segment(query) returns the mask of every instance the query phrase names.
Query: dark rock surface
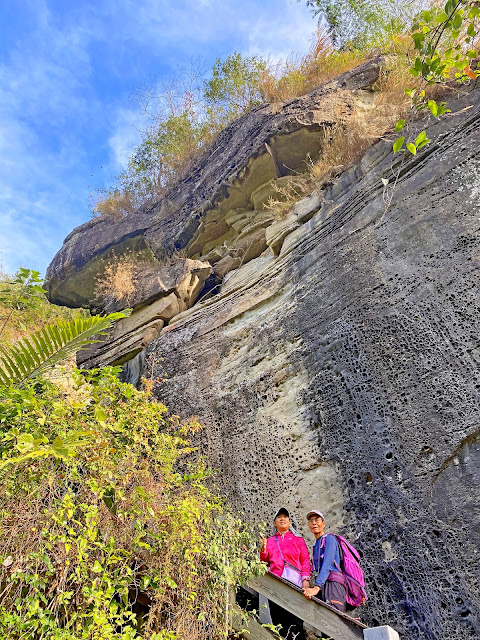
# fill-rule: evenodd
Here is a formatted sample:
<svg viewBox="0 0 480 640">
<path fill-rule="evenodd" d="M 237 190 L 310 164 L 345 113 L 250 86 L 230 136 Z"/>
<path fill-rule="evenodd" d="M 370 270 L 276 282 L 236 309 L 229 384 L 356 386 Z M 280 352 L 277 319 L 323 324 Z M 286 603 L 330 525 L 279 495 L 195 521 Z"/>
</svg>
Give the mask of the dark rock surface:
<svg viewBox="0 0 480 640">
<path fill-rule="evenodd" d="M 97 263 L 106 252 L 135 248 L 157 257 L 184 246 L 192 257 L 206 257 L 224 280 L 211 298 L 201 299 L 191 308 L 164 314 L 162 299 L 151 301 L 149 346 L 143 351 L 144 333 L 132 334 L 134 358 L 124 366 L 125 379 L 135 382 L 143 372 L 155 380 L 155 394 L 174 412 L 186 418 L 195 414 L 206 426 L 197 444 L 218 472 L 217 483 L 235 506 L 252 518 L 269 521 L 276 506 L 287 505 L 311 543 L 303 514 L 318 507 L 327 515 L 328 529 L 345 534 L 363 554 L 370 599 L 361 616 L 370 624 L 389 624 L 410 640 L 478 639 L 480 626 L 479 545 L 480 382 L 479 247 L 480 215 L 480 90 L 449 104 L 454 112 L 441 121 L 417 122 L 418 131 L 426 125 L 431 143 L 415 157 L 391 154 L 391 140 L 378 142 L 330 188 L 302 200 L 286 218 L 273 221 L 260 209 L 272 171 L 282 179 L 283 158 L 299 159 L 319 142 L 315 129 L 335 118 L 358 98 L 357 88 L 371 84 L 375 63 L 290 104 L 281 115 L 264 106 L 226 129 L 208 160 L 202 158 L 193 173 L 152 210 L 114 224 L 99 220 L 75 230 L 50 266 L 48 282 L 51 299 L 69 304 L 80 296 L 89 305 L 88 288 Z M 248 236 L 255 239 L 240 252 L 238 248 Z"/>
<path fill-rule="evenodd" d="M 479 491 L 480 357 L 479 273 L 480 185 L 480 95 L 478 91 L 451 105 L 455 113 L 438 123 L 431 120 L 427 135 L 435 141 L 416 157 L 390 154 L 391 142 L 379 142 L 325 194 L 325 201 L 307 223 L 296 226 L 283 242 L 278 257 L 266 253 L 229 275 L 220 294 L 184 313 L 148 348 L 145 369 L 166 380 L 155 392 L 175 413 L 197 415 L 206 426 L 201 447 L 219 472 L 218 483 L 236 506 L 252 517 L 269 520 L 274 507 L 285 503 L 300 519 L 300 527 L 307 532 L 303 517 L 308 508 L 318 507 L 326 512 L 330 527 L 347 535 L 362 551 L 371 599 L 363 614 L 370 624 L 390 624 L 408 639 L 478 638 L 480 627 L 478 546 L 480 533 Z M 398 178 L 390 208 L 381 179 Z"/>
<path fill-rule="evenodd" d="M 56 304 L 97 307 L 94 290 L 95 280 L 102 271 L 104 259 L 130 251 L 135 253 L 150 252 L 159 260 L 177 250 L 187 248 L 189 257 L 198 257 L 208 252 L 208 243 L 229 238 L 237 233 L 235 228 L 225 221 L 225 213 L 252 213 L 250 220 L 258 230 L 258 217 L 265 218 L 262 202 L 260 211 L 255 211 L 255 201 L 250 200 L 252 192 L 272 179 L 304 169 L 307 155 L 315 156 L 320 149 L 324 128 L 333 126 L 353 111 L 356 91 L 370 87 L 378 79 L 380 59 L 375 59 L 341 76 L 307 95 L 276 107 L 271 105 L 259 107 L 230 125 L 220 134 L 207 154 L 199 160 L 185 179 L 180 181 L 160 200 L 148 208 L 121 219 L 97 218 L 73 230 L 47 269 L 45 284 L 49 299 Z M 248 247 L 232 247 L 242 260 Z M 256 240 L 257 257 L 267 245 Z"/>
</svg>

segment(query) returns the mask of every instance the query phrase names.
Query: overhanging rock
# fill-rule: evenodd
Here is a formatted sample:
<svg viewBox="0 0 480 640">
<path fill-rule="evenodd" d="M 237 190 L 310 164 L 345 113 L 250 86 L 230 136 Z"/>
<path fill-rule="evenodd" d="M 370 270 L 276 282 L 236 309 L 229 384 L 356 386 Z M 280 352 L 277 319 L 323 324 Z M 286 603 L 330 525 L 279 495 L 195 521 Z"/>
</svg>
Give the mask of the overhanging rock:
<svg viewBox="0 0 480 640">
<path fill-rule="evenodd" d="M 76 307 L 82 306 L 97 310 L 102 307 L 95 293 L 95 283 L 102 275 L 106 261 L 130 252 L 142 261 L 164 262 L 167 257 L 182 249 L 189 257 L 208 260 L 212 264 L 219 263 L 216 268 L 220 279 L 229 270 L 259 256 L 267 247 L 265 230 L 273 221 L 272 215 L 263 208 L 272 190 L 270 182 L 306 169 L 306 160 L 320 155 L 326 129 L 345 123 L 356 108 L 358 95 L 362 94 L 362 104 L 369 101 L 370 88 L 379 77 L 381 59 L 374 59 L 304 96 L 278 106 L 266 105 L 259 107 L 228 126 L 217 138 L 210 149 L 190 170 L 187 177 L 175 184 L 165 196 L 144 209 L 120 219 L 97 218 L 75 229 L 68 237 L 48 268 L 45 283 L 49 298 L 53 303 Z"/>
</svg>

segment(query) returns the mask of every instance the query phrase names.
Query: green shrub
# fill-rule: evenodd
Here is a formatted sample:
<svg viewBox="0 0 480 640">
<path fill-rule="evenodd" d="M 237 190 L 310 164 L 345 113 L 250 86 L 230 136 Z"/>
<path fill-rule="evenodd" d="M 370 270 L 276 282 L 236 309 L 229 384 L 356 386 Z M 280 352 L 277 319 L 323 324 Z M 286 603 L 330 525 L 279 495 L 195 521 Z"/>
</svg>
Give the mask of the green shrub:
<svg viewBox="0 0 480 640">
<path fill-rule="evenodd" d="M 267 70 L 267 62 L 258 56 L 244 57 L 238 52 L 234 52 L 224 60 L 218 59 L 212 69 L 212 74 L 210 79 L 204 83 L 204 97 L 206 101 L 209 118 L 214 122 L 220 123 L 222 128 L 230 122 L 251 110 L 255 106 L 267 101 L 262 86 L 262 79 Z"/>
<path fill-rule="evenodd" d="M 2 483 L 0 490 L 0 548 L 1 578 L 0 607 L 0 637 L 53 640 L 134 640 L 190 640 L 225 637 L 228 595 L 233 585 L 261 572 L 253 532 L 232 515 L 205 483 L 210 474 L 201 459 L 188 463 L 188 455 L 193 451 L 187 436 L 201 427 L 194 421 L 182 425 L 177 417 L 168 415 L 166 407 L 117 379 L 118 369 L 107 368 L 82 374 L 75 372 L 73 381 L 60 387 L 41 380 L 23 389 L 0 387 L 0 444 Z"/>
<path fill-rule="evenodd" d="M 82 310 L 75 310 L 57 306 L 52 304 L 47 300 L 43 287 L 43 280 L 38 272 L 30 269 L 20 268 L 14 276 L 0 273 L 0 345 L 14 341 L 42 327 L 47 323 L 57 320 L 72 320 L 87 313 Z"/>
</svg>

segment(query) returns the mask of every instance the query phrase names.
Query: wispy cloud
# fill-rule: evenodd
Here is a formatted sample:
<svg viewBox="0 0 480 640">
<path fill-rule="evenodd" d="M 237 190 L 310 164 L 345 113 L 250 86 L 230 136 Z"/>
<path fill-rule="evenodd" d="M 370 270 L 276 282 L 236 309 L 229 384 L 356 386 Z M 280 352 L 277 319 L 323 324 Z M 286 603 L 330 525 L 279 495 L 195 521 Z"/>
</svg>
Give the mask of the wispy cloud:
<svg viewBox="0 0 480 640">
<path fill-rule="evenodd" d="M 178 64 L 187 65 L 191 58 L 204 59 L 208 65 L 236 50 L 249 55 L 256 54 L 280 57 L 292 50 L 305 50 L 315 25 L 304 4 L 289 0 L 181 0 L 85 0 L 80 3 L 55 3 L 51 0 L 18 0 L 15 13 L 6 6 L 0 7 L 0 191 L 0 260 L 11 273 L 21 265 L 44 271 L 63 239 L 74 227 L 88 219 L 88 192 L 107 183 L 125 167 L 128 155 L 140 138 L 139 130 L 146 126 L 145 116 L 129 101 L 130 91 L 151 75 L 168 76 L 174 73 Z"/>
<path fill-rule="evenodd" d="M 275 60 L 285 59 L 294 54 L 304 54 L 309 49 L 313 36 L 316 31 L 316 24 L 310 12 L 299 12 L 297 3 L 285 2 L 285 7 L 269 16 L 262 15 L 256 21 L 249 25 L 248 34 L 248 48 L 246 52 L 250 55 L 257 55 Z"/>
<path fill-rule="evenodd" d="M 88 155 L 82 140 L 82 128 L 98 116 L 99 105 L 89 87 L 89 80 L 92 70 L 87 49 L 92 36 L 82 24 L 57 26 L 51 13 L 45 3 L 39 2 L 30 6 L 33 30 L 8 51 L 8 57 L 0 66 L 0 83 L 3 89 L 0 95 L 0 219 L 2 260 L 7 271 L 12 272 L 22 265 L 45 271 L 46 266 L 61 243 L 61 238 L 88 216 L 87 185 L 83 186 L 79 175 L 85 170 Z"/>
<path fill-rule="evenodd" d="M 142 132 L 148 127 L 148 117 L 137 109 L 120 108 L 116 110 L 114 129 L 112 134 L 109 138 L 108 143 L 113 155 L 111 159 L 114 170 L 118 172 L 125 169 L 133 150 L 140 142 L 142 138 Z"/>
</svg>

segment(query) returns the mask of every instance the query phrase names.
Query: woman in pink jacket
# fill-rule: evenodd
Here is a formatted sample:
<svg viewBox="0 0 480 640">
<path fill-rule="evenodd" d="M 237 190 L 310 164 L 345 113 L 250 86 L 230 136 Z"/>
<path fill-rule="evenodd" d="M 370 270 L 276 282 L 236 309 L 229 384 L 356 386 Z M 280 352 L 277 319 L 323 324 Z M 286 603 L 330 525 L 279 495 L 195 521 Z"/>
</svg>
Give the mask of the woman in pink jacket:
<svg viewBox="0 0 480 640">
<path fill-rule="evenodd" d="M 284 578 L 290 581 L 298 587 L 303 588 L 309 587 L 311 569 L 308 549 L 305 540 L 291 531 L 291 523 L 288 510 L 284 508 L 279 508 L 274 517 L 275 534 L 267 539 L 263 537 L 260 555 L 260 559 L 269 564 L 269 571 L 273 574 Z M 284 610 L 271 601 L 269 605 L 273 624 L 280 624 L 282 637 L 290 639 L 302 640 L 305 638 L 302 620 Z"/>
</svg>

